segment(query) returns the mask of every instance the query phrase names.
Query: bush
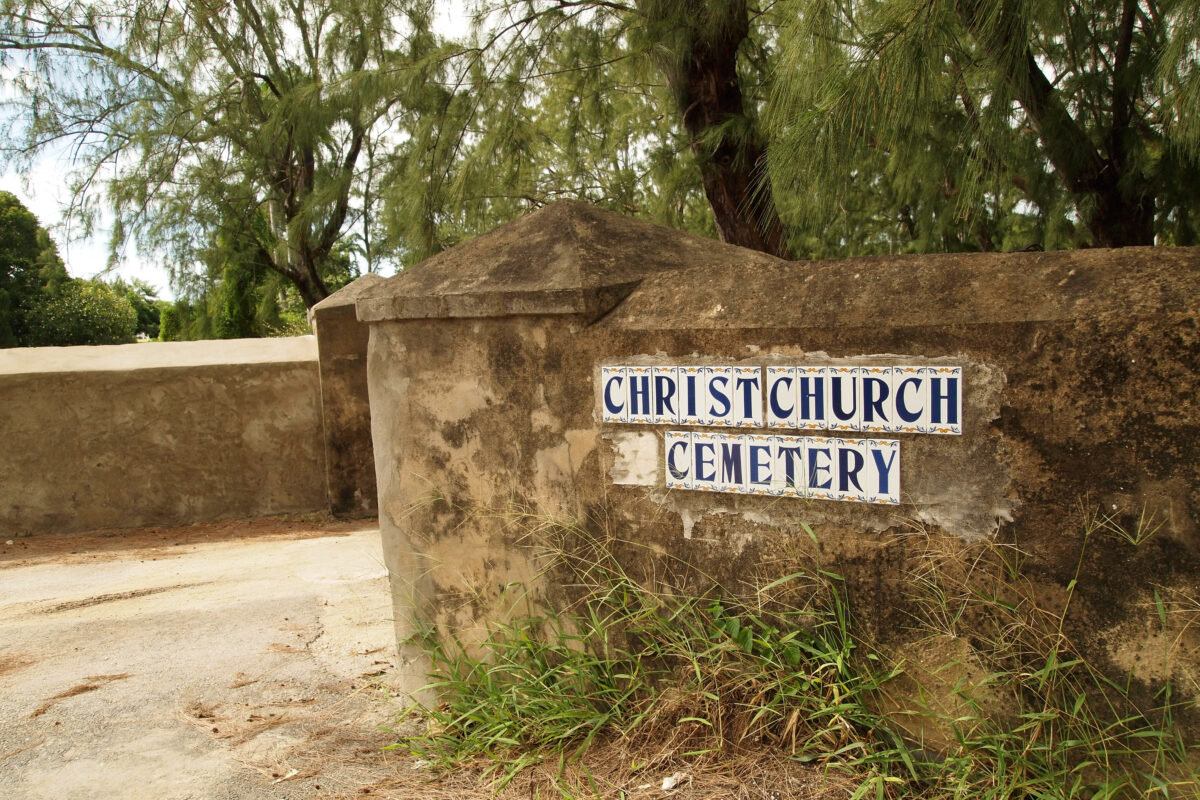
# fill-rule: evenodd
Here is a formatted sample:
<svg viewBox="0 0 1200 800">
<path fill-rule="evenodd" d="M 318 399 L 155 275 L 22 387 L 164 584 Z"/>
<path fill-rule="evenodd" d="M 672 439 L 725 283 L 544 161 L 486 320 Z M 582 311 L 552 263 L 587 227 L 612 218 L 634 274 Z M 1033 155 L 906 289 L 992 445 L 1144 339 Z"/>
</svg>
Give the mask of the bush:
<svg viewBox="0 0 1200 800">
<path fill-rule="evenodd" d="M 53 293 L 33 303 L 26 318 L 27 332 L 26 343 L 30 346 L 63 346 L 117 344 L 134 342 L 139 316 L 130 301 L 101 282 L 73 280 L 64 283 Z"/>
</svg>

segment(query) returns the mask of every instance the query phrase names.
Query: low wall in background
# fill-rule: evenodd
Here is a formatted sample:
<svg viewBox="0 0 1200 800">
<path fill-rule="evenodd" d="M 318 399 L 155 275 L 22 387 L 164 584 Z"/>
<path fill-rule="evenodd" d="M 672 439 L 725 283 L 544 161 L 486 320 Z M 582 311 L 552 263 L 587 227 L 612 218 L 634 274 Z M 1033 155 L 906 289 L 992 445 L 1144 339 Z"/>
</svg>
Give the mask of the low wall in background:
<svg viewBox="0 0 1200 800">
<path fill-rule="evenodd" d="M 316 340 L 309 336 L 296 338 L 136 344 L 100 347 L 42 348 L 0 350 L 0 425 L 5 439 L 0 451 L 0 531 L 9 536 L 153 525 L 183 525 L 219 519 L 320 510 L 327 507 L 324 441 Z"/>
</svg>

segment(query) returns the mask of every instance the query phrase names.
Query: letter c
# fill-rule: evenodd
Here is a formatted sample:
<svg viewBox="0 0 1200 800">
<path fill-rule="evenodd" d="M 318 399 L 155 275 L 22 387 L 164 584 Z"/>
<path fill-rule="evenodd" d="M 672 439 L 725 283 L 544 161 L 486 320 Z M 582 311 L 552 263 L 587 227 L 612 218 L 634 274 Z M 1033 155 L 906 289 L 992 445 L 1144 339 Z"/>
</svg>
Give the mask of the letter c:
<svg viewBox="0 0 1200 800">
<path fill-rule="evenodd" d="M 614 404 L 612 400 L 611 389 L 614 383 L 620 385 L 623 381 L 623 377 L 619 375 L 611 377 L 606 381 L 604 391 L 604 401 L 606 409 L 610 415 L 618 415 L 623 411 L 624 405 L 623 398 L 621 404 Z"/>
<path fill-rule="evenodd" d="M 690 443 L 686 441 L 677 441 L 668 449 L 667 460 L 668 469 L 671 475 L 675 480 L 682 480 L 686 478 L 688 474 L 687 468 L 680 469 L 677 465 L 675 457 L 676 450 L 681 447 L 687 448 Z M 687 460 L 683 461 L 686 465 Z"/>
</svg>

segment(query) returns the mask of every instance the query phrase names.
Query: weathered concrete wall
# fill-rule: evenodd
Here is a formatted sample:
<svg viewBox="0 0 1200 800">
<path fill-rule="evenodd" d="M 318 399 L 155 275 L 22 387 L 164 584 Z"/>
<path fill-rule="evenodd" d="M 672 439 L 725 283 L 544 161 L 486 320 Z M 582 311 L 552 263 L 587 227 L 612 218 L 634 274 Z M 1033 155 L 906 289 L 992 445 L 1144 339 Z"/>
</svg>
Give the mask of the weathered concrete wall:
<svg viewBox="0 0 1200 800">
<path fill-rule="evenodd" d="M 373 455 L 367 377 L 368 326 L 358 321 L 355 312 L 355 302 L 366 290 L 385 279 L 375 274 L 366 274 L 311 308 L 310 317 L 318 342 L 322 407 L 324 420 L 326 477 L 330 511 L 337 516 L 374 516 L 377 508 L 375 467 Z"/>
<path fill-rule="evenodd" d="M 789 264 L 615 218 L 583 206 L 554 206 L 378 286 L 357 303 L 359 318 L 371 322 L 369 375 L 385 549 L 394 585 L 399 636 L 431 623 L 471 640 L 492 620 L 527 611 L 526 602 L 560 607 L 569 591 L 544 574 L 528 531 L 540 520 L 561 520 L 601 538 L 633 573 L 678 589 L 702 590 L 713 579 L 733 592 L 815 562 L 844 575 L 861 633 L 903 648 L 912 661 L 954 658 L 989 671 L 969 642 L 909 640 L 915 613 L 910 579 L 935 562 L 966 561 L 969 541 L 995 541 L 1020 551 L 1022 586 L 1037 608 L 1066 612 L 1062 627 L 1100 668 L 1141 681 L 1150 693 L 1165 671 L 1195 686 L 1197 629 L 1185 624 L 1167 634 L 1142 623 L 1156 596 L 1200 597 L 1200 416 L 1194 403 L 1200 389 L 1200 249 L 1165 249 L 881 258 Z M 896 506 L 666 490 L 662 435 L 673 427 L 600 423 L 597 376 L 606 364 L 717 364 L 759 366 L 778 364 L 953 364 L 964 368 L 962 436 L 886 435 L 902 442 L 903 503 Z M 1097 514 L 1132 532 L 1144 514 L 1163 526 L 1140 546 L 1096 531 Z M 535 275 L 554 268 L 554 292 L 541 297 L 517 276 L 524 258 Z M 455 270 L 469 276 L 451 298 Z M 412 684 L 424 682 L 413 652 Z M 513 594 L 521 581 L 533 588 L 529 597 Z"/>
<path fill-rule="evenodd" d="M 9 536 L 160 524 L 186 524 L 215 519 L 318 510 L 326 507 L 324 456 L 316 344 L 312 336 L 298 338 L 0 350 L 0 416 L 5 442 L 0 454 L 0 530 Z"/>
</svg>

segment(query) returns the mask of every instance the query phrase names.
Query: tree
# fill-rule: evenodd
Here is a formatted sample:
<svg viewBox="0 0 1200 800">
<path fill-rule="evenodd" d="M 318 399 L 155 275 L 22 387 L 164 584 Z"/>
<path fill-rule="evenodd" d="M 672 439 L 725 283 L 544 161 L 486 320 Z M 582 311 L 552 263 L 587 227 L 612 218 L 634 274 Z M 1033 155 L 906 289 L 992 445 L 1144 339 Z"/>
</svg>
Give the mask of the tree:
<svg viewBox="0 0 1200 800">
<path fill-rule="evenodd" d="M 134 279 L 128 283 L 122 280 L 115 280 L 109 283 L 110 288 L 118 295 L 124 297 L 135 310 L 137 319 L 135 333 L 150 339 L 158 339 L 162 307 L 155 288 L 141 279 Z"/>
<path fill-rule="evenodd" d="M 286 0 L 277 4 L 248 0 L 176 2 L 169 0 L 118 0 L 100 5 L 89 0 L 0 0 L 0 49 L 10 67 L 21 67 L 15 85 L 20 101 L 15 121 L 21 140 L 20 153 L 29 155 L 65 138 L 72 143 L 80 168 L 74 183 L 77 215 L 92 219 L 101 187 L 115 217 L 113 252 L 131 235 L 148 250 L 167 251 L 178 266 L 175 280 L 201 262 L 200 254 L 219 235 L 237 238 L 269 268 L 291 282 L 310 307 L 330 292 L 326 280 L 337 250 L 364 210 L 355 204 L 372 193 L 362 152 L 404 139 L 402 132 L 388 132 L 392 112 L 415 87 L 405 75 L 412 43 L 427 43 L 428 4 L 411 0 Z"/>
<path fill-rule="evenodd" d="M 7 192 L 0 192 L 0 347 L 10 347 L 18 345 L 18 336 L 23 326 L 22 309 L 27 297 L 36 290 L 35 266 L 39 252 L 37 236 L 40 227 L 36 218 L 15 196 Z"/>
<path fill-rule="evenodd" d="M 11 193 L 0 190 L 0 347 L 10 347 L 28 344 L 29 317 L 36 305 L 69 279 L 55 244 L 33 214 Z"/>
<path fill-rule="evenodd" d="M 765 136 L 761 133 L 753 97 L 748 102 L 744 86 L 747 82 L 743 50 L 751 41 L 751 14 L 747 0 L 638 0 L 636 8 L 644 18 L 644 33 L 661 68 L 700 170 L 705 193 L 723 241 L 786 257 L 788 252 L 766 171 Z"/>
<path fill-rule="evenodd" d="M 40 298 L 29 309 L 25 344 L 32 346 L 64 346 L 121 344 L 134 342 L 138 319 L 137 313 L 130 300 L 100 281 L 70 280 L 58 286 L 55 291 Z"/>
<path fill-rule="evenodd" d="M 782 58 L 774 95 L 772 169 L 780 185 L 802 197 L 808 187 L 820 187 L 820 195 L 805 205 L 824 224 L 845 211 L 847 201 L 864 191 L 893 195 L 890 215 L 900 226 L 916 207 L 927 220 L 941 218 L 955 235 L 942 244 L 991 248 L 1018 229 L 1035 244 L 1120 246 L 1195 242 L 1195 218 L 1200 209 L 1200 148 L 1196 147 L 1197 104 L 1182 101 L 1196 94 L 1197 3 L 1171 0 L 1073 0 L 1063 3 L 1040 0 L 800 0 L 787 7 L 796 20 Z"/>
<path fill-rule="evenodd" d="M 422 106 L 408 106 L 415 144 L 392 162 L 389 219 L 394 238 L 419 244 L 417 258 L 553 199 L 569 196 L 770 252 L 785 253 L 769 185 L 765 181 L 763 143 L 757 116 L 768 59 L 764 17 L 739 0 L 691 0 L 687 3 L 529 0 L 488 4 L 482 12 L 471 47 L 443 48 L 426 65 L 426 82 L 443 88 Z"/>
</svg>

